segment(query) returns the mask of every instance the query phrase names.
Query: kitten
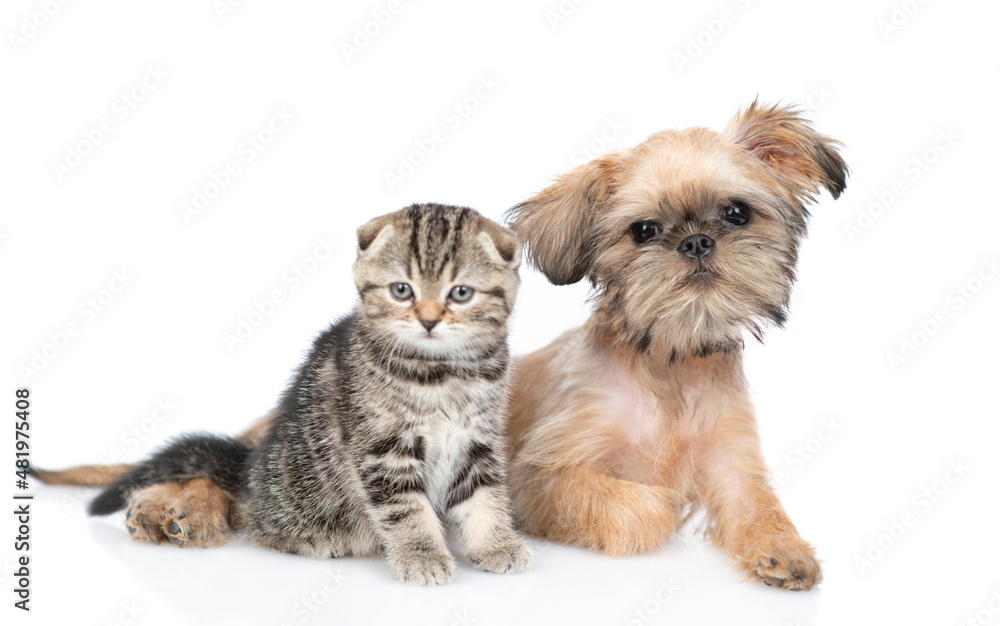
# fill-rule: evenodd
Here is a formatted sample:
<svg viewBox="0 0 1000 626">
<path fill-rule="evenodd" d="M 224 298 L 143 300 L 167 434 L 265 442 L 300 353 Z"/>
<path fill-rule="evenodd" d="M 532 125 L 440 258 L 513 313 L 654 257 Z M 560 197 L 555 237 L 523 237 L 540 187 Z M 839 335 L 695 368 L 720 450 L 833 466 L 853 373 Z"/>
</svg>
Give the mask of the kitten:
<svg viewBox="0 0 1000 626">
<path fill-rule="evenodd" d="M 358 257 L 352 270 L 361 300 L 357 308 L 321 335 L 273 414 L 273 425 L 266 439 L 255 449 L 236 439 L 203 435 L 183 437 L 108 487 L 91 504 L 91 514 L 106 514 L 124 507 L 133 489 L 179 479 L 208 478 L 237 501 L 237 521 L 252 543 L 280 551 L 314 557 L 386 555 L 398 580 L 416 584 L 444 583 L 455 575 L 455 562 L 446 545 L 443 522 L 456 526 L 468 558 L 481 569 L 500 573 L 522 571 L 531 561 L 529 549 L 513 530 L 501 436 L 507 408 L 509 380 L 507 326 L 519 283 L 520 244 L 513 233 L 469 209 L 430 204 L 413 206 L 378 218 L 358 228 Z"/>
</svg>

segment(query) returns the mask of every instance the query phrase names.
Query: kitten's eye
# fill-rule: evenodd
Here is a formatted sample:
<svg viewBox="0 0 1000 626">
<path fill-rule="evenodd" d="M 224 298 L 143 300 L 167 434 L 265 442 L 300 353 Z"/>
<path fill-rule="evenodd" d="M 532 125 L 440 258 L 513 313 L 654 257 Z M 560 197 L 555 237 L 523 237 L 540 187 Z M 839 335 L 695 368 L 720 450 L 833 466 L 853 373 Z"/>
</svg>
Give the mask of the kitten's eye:
<svg viewBox="0 0 1000 626">
<path fill-rule="evenodd" d="M 750 221 L 752 214 L 752 209 L 744 203 L 739 201 L 734 201 L 722 208 L 723 219 L 727 222 L 735 226 L 744 226 Z"/>
<path fill-rule="evenodd" d="M 648 222 L 647 221 L 634 223 L 630 228 L 630 232 L 636 243 L 643 244 L 661 232 L 661 226 L 655 222 Z"/>
<path fill-rule="evenodd" d="M 474 293 L 474 289 L 470 287 L 462 285 L 458 285 L 452 289 L 449 294 L 449 299 L 454 302 L 463 303 L 471 299 Z"/>
<path fill-rule="evenodd" d="M 399 301 L 405 301 L 413 297 L 413 291 L 409 284 L 403 283 L 395 283 L 390 285 L 390 292 L 395 299 Z"/>
</svg>

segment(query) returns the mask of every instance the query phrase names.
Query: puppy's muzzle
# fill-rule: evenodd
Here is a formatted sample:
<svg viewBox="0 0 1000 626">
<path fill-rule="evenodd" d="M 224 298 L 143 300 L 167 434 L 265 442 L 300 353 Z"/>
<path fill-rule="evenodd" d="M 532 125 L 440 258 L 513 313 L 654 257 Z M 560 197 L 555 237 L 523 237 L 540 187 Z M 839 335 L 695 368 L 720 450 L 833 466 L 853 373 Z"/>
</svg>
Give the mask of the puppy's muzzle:
<svg viewBox="0 0 1000 626">
<path fill-rule="evenodd" d="M 704 234 L 695 234 L 687 237 L 681 242 L 677 249 L 681 253 L 693 260 L 699 260 L 709 255 L 712 251 L 715 245 L 715 241 L 710 237 Z"/>
</svg>

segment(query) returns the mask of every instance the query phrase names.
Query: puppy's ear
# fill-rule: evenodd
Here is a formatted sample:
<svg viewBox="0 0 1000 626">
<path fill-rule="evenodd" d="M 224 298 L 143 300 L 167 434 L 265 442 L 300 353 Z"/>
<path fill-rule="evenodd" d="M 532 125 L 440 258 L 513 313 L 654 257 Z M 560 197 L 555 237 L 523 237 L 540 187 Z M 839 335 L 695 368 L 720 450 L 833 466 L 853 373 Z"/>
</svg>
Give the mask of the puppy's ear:
<svg viewBox="0 0 1000 626">
<path fill-rule="evenodd" d="M 521 244 L 516 234 L 510 230 L 501 226 L 490 220 L 483 218 L 482 223 L 482 229 L 478 236 L 479 243 L 487 254 L 496 264 L 514 269 L 519 267 L 521 260 L 520 250 Z"/>
<path fill-rule="evenodd" d="M 818 185 L 823 185 L 835 199 L 844 191 L 849 169 L 838 152 L 840 143 L 813 130 L 809 123 L 794 108 L 778 106 L 763 106 L 754 101 L 746 110 L 736 115 L 727 126 L 725 134 L 777 171 L 784 183 L 798 195 L 818 193 Z"/>
<path fill-rule="evenodd" d="M 564 285 L 578 282 L 590 271 L 593 249 L 590 240 L 596 214 L 614 193 L 621 164 L 621 154 L 613 153 L 581 166 L 557 178 L 556 182 L 529 200 L 515 206 L 508 211 L 507 220 L 511 227 L 524 241 L 529 261 L 536 267 L 555 285 Z"/>
<path fill-rule="evenodd" d="M 357 229 L 358 253 L 359 258 L 364 254 L 372 252 L 383 244 L 391 235 L 394 229 L 392 226 L 391 221 L 395 218 L 395 214 L 388 214 L 376 218 L 364 224 Z"/>
</svg>

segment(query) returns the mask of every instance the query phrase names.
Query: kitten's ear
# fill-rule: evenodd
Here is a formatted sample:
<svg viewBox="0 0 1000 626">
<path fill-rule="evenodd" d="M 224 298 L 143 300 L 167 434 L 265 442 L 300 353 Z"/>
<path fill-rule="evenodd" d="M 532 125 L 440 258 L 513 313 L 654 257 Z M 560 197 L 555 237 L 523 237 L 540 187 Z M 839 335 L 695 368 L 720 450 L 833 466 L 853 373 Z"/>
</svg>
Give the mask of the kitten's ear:
<svg viewBox="0 0 1000 626">
<path fill-rule="evenodd" d="M 818 185 L 823 185 L 835 199 L 844 191 L 849 170 L 838 151 L 840 143 L 813 130 L 810 124 L 792 107 L 774 105 L 762 106 L 755 100 L 746 110 L 736 115 L 727 126 L 724 133 L 775 170 L 781 178 L 785 186 L 790 188 L 796 195 L 809 195 L 819 192 Z"/>
<path fill-rule="evenodd" d="M 590 241 L 596 214 L 614 192 L 622 159 L 620 153 L 612 153 L 581 166 L 557 178 L 556 182 L 532 198 L 510 209 L 506 217 L 513 230 L 524 240 L 529 261 L 542 272 L 553 284 L 564 285 L 577 282 L 590 272 L 593 248 Z"/>
<path fill-rule="evenodd" d="M 394 216 L 393 214 L 388 214 L 374 219 L 357 228 L 358 252 L 359 257 L 363 254 L 370 254 L 382 246 L 389 238 L 394 230 L 391 222 Z"/>
<path fill-rule="evenodd" d="M 514 232 L 487 219 L 482 219 L 483 228 L 477 238 L 484 251 L 496 264 L 516 270 L 520 265 L 521 259 L 520 249 L 521 245 L 520 241 Z"/>
</svg>

